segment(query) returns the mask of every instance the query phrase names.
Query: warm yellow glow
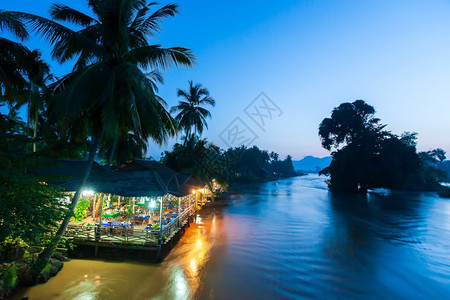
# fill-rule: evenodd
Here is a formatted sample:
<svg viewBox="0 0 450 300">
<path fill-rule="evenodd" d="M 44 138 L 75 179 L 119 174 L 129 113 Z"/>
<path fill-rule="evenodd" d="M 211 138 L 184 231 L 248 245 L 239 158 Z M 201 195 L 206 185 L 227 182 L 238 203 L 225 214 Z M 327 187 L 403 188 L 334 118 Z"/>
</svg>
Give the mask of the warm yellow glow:
<svg viewBox="0 0 450 300">
<path fill-rule="evenodd" d="M 195 194 L 196 192 L 196 190 L 192 190 L 192 193 Z"/>
<path fill-rule="evenodd" d="M 191 271 L 192 273 L 197 274 L 197 264 L 195 259 L 193 259 L 190 261 L 190 265 Z"/>
</svg>

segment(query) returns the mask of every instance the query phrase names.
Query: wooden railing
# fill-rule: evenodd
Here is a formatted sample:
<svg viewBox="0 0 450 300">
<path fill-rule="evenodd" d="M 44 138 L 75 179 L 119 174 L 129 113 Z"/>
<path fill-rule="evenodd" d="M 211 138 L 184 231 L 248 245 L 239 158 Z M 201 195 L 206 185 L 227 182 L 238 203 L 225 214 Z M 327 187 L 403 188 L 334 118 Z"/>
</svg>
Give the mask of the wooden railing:
<svg viewBox="0 0 450 300">
<path fill-rule="evenodd" d="M 65 234 L 68 237 L 72 238 L 76 241 L 104 243 L 130 245 L 150 246 L 154 246 L 158 245 L 158 238 L 159 232 L 155 230 L 142 230 L 130 228 L 111 227 L 95 226 L 73 225 L 69 225 Z"/>
<path fill-rule="evenodd" d="M 98 225 L 94 226 L 76 225 L 69 225 L 65 234 L 68 237 L 72 238 L 76 241 L 88 242 L 105 243 L 127 245 L 154 246 L 158 245 L 159 235 L 160 234 L 159 230 L 125 228 L 119 227 L 106 227 Z M 195 207 L 191 206 L 184 211 L 176 218 L 169 223 L 163 226 L 162 233 L 163 239 L 167 239 L 174 233 L 178 231 L 180 227 L 186 223 L 189 217 L 195 213 Z"/>
<path fill-rule="evenodd" d="M 175 232 L 179 229 L 179 225 L 178 218 L 176 218 L 169 223 L 165 225 L 163 225 L 162 234 L 163 239 L 164 239 L 168 238 L 171 234 Z"/>
<path fill-rule="evenodd" d="M 181 213 L 179 217 L 180 219 L 181 225 L 184 225 L 187 220 L 195 211 L 195 207 L 191 206 Z"/>
</svg>

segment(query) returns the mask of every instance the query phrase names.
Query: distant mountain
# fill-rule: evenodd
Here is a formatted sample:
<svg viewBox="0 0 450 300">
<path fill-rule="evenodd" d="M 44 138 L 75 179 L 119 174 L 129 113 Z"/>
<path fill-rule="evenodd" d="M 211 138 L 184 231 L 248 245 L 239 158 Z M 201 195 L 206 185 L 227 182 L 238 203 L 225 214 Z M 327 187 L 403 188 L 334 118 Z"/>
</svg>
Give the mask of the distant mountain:
<svg viewBox="0 0 450 300">
<path fill-rule="evenodd" d="M 297 161 L 293 161 L 293 165 L 295 170 L 298 171 L 302 171 L 308 173 L 317 173 L 322 169 L 330 165 L 332 158 L 331 156 L 320 158 L 312 156 L 306 156 L 301 160 Z"/>
</svg>

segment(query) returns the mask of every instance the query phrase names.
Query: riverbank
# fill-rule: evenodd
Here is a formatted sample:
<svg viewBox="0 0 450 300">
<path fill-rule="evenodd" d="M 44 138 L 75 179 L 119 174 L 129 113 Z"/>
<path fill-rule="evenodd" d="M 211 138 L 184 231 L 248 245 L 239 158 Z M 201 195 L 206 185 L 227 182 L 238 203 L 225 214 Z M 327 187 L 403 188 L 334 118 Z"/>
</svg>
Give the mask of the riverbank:
<svg viewBox="0 0 450 300">
<path fill-rule="evenodd" d="M 34 252 L 33 248 L 36 249 L 41 247 L 29 247 L 32 249 L 26 250 L 23 249 L 17 250 L 15 254 L 19 253 L 23 254 L 19 257 L 12 257 L 12 259 L 8 259 L 8 256 L 0 265 L 0 299 L 5 299 L 14 294 L 17 289 L 45 283 L 51 278 L 57 275 L 63 267 L 65 261 L 69 260 L 58 251 L 54 257 L 50 259 L 47 265 L 38 276 L 36 280 L 33 277 L 33 267 L 35 260 L 39 254 L 39 252 Z"/>
</svg>

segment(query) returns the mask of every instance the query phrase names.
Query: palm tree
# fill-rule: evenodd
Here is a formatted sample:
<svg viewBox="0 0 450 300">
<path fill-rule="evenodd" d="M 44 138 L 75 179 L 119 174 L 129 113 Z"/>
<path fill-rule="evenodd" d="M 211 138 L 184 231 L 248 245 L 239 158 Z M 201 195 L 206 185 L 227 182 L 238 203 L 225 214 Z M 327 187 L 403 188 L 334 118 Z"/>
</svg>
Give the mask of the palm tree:
<svg viewBox="0 0 450 300">
<path fill-rule="evenodd" d="M 60 79 L 51 86 L 56 95 L 51 110 L 57 115 L 63 127 L 78 122 L 88 122 L 91 129 L 91 142 L 86 170 L 69 208 L 73 212 L 89 175 L 95 156 L 103 138 L 112 139 L 119 133 L 119 128 L 126 127 L 145 137 L 149 137 L 159 143 L 165 142 L 167 138 L 176 133 L 175 122 L 166 109 L 163 100 L 156 96 L 156 84 L 147 77 L 143 70 L 154 69 L 165 69 L 172 66 L 191 66 L 195 58 L 189 49 L 179 47 L 167 48 L 150 44 L 149 38 L 158 34 L 162 19 L 178 14 L 178 5 L 168 4 L 148 15 L 156 4 L 141 0 L 89 0 L 88 4 L 93 16 L 88 15 L 61 4 L 52 5 L 50 13 L 53 20 L 16 11 L 12 15 L 27 21 L 31 29 L 42 35 L 53 46 L 52 55 L 61 63 L 73 59 L 77 59 L 73 71 Z M 50 245 L 41 255 L 36 270 L 44 267 L 67 228 L 71 216 L 67 214 Z M 83 28 L 77 32 L 61 25 L 58 21 L 70 22 Z"/>
<path fill-rule="evenodd" d="M 36 144 L 39 113 L 44 107 L 44 101 L 42 93 L 42 90 L 46 88 L 47 84 L 54 79 L 53 75 L 51 74 L 49 65 L 41 59 L 41 53 L 37 50 L 33 50 L 26 61 L 28 67 L 26 71 L 28 80 L 27 81 L 27 89 L 29 96 L 27 106 L 27 131 L 29 132 L 30 122 L 33 123 L 33 153 L 36 152 Z"/>
<path fill-rule="evenodd" d="M 23 75 L 27 64 L 23 62 L 29 57 L 31 51 L 21 44 L 5 38 L 0 37 L 0 101 L 7 102 L 11 107 L 17 101 L 25 96 L 24 89 L 26 86 L 26 80 Z M 28 39 L 29 35 L 24 25 L 17 17 L 10 13 L 2 10 L 0 10 L 0 31 L 8 31 L 10 32 L 21 41 Z"/>
<path fill-rule="evenodd" d="M 132 158 L 142 158 L 147 150 L 147 141 L 149 137 L 139 132 L 134 132 L 133 129 L 123 125 L 112 139 L 105 139 L 102 144 L 99 152 L 101 156 L 106 159 L 106 165 L 109 170 L 114 160 L 116 166 L 118 166 Z M 147 73 L 147 78 L 152 81 L 156 90 L 157 83 L 163 83 L 163 78 L 161 74 L 155 70 L 151 72 Z M 167 105 L 163 99 L 156 95 L 155 97 L 165 106 Z"/>
<path fill-rule="evenodd" d="M 178 105 L 171 108 L 170 113 L 179 113 L 174 117 L 178 124 L 179 128 L 185 131 L 186 137 L 185 141 L 189 138 L 193 130 L 195 134 L 201 134 L 204 128 L 208 128 L 206 118 L 211 116 L 210 112 L 201 106 L 208 105 L 215 106 L 215 100 L 210 95 L 209 91 L 200 84 L 195 84 L 191 81 L 189 81 L 189 89 L 185 90 L 177 89 L 177 96 L 183 98 L 184 100 L 179 101 Z"/>
<path fill-rule="evenodd" d="M 11 106 L 15 106 L 14 109 L 20 108 L 23 104 L 27 103 L 28 107 L 27 128 L 27 137 L 29 137 L 30 126 L 30 121 L 34 123 L 34 127 L 33 134 L 34 138 L 33 147 L 33 152 L 36 152 L 37 119 L 39 111 L 43 106 L 40 90 L 45 87 L 48 80 L 52 78 L 50 75 L 50 67 L 41 58 L 41 54 L 38 50 L 31 51 L 21 44 L 0 37 L 0 99 L 7 102 Z M 7 30 L 11 32 L 18 38 L 23 41 L 29 37 L 27 30 L 19 18 L 10 12 L 0 11 L 0 31 Z M 28 151 L 28 141 L 27 143 L 26 151 Z"/>
</svg>

